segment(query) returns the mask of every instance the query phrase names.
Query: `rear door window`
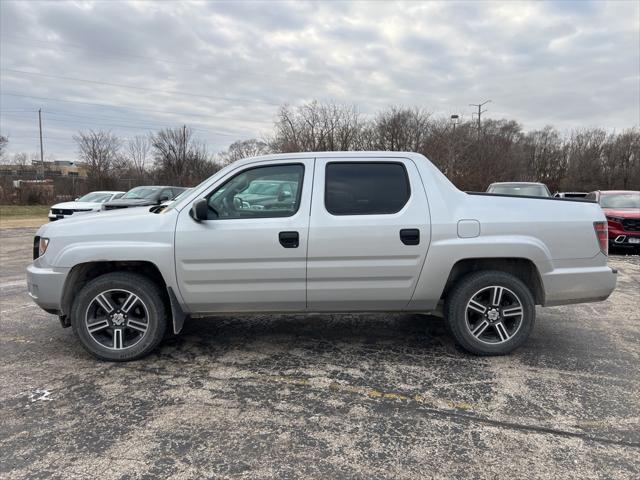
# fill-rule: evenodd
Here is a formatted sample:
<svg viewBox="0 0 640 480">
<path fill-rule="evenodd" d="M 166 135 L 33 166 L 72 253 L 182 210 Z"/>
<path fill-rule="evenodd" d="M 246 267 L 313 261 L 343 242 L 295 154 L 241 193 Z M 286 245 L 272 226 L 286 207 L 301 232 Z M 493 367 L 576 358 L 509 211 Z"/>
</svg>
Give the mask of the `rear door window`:
<svg viewBox="0 0 640 480">
<path fill-rule="evenodd" d="M 327 164 L 325 178 L 325 207 L 328 212 L 334 215 L 357 215 L 390 214 L 399 212 L 407 202 L 410 196 L 410 186 L 406 169 L 402 163 L 392 162 L 332 162 Z"/>
</svg>

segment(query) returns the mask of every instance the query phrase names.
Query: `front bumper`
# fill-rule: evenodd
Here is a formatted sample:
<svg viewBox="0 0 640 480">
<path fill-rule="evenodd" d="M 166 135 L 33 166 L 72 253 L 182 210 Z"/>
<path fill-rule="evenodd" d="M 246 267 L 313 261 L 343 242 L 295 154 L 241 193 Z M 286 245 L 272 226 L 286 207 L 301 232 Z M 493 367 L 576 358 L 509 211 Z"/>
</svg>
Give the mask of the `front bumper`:
<svg viewBox="0 0 640 480">
<path fill-rule="evenodd" d="M 611 228 L 609 225 L 609 246 L 635 246 L 640 247 L 640 232 L 636 231 L 628 231 L 620 229 Z"/>
<path fill-rule="evenodd" d="M 607 299 L 614 290 L 617 282 L 617 271 L 607 266 L 597 267 L 557 268 L 542 276 L 545 292 L 545 306 L 549 306 L 602 301 Z"/>
<path fill-rule="evenodd" d="M 27 267 L 27 281 L 28 293 L 37 305 L 46 310 L 60 312 L 61 310 L 61 301 L 64 285 L 69 269 L 67 268 L 48 268 L 38 267 L 33 263 Z"/>
</svg>

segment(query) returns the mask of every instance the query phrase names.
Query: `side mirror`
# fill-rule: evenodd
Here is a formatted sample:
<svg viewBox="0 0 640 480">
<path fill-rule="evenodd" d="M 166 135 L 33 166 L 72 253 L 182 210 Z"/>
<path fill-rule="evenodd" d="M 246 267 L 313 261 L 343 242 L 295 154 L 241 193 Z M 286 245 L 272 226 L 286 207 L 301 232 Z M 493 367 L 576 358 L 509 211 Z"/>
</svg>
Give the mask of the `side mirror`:
<svg viewBox="0 0 640 480">
<path fill-rule="evenodd" d="M 208 203 L 206 199 L 198 199 L 192 204 L 191 211 L 191 215 L 194 220 L 198 222 L 208 219 Z"/>
<path fill-rule="evenodd" d="M 80 197 L 78 197 L 74 199 L 74 201 L 78 201 Z"/>
<path fill-rule="evenodd" d="M 164 202 L 170 200 L 170 197 L 166 195 L 164 195 L 159 198 L 159 202 Z"/>
</svg>

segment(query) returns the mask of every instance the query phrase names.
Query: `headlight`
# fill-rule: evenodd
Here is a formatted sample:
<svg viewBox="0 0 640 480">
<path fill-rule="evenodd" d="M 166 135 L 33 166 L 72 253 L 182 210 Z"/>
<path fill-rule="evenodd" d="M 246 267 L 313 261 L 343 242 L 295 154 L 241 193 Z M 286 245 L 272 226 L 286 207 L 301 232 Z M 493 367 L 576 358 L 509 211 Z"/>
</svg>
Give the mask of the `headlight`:
<svg viewBox="0 0 640 480">
<path fill-rule="evenodd" d="M 34 251 L 33 253 L 34 259 L 38 258 L 45 254 L 49 243 L 49 239 L 42 237 L 35 237 L 34 242 Z"/>
<path fill-rule="evenodd" d="M 607 220 L 615 222 L 622 223 L 622 218 L 610 216 L 606 216 Z"/>
</svg>

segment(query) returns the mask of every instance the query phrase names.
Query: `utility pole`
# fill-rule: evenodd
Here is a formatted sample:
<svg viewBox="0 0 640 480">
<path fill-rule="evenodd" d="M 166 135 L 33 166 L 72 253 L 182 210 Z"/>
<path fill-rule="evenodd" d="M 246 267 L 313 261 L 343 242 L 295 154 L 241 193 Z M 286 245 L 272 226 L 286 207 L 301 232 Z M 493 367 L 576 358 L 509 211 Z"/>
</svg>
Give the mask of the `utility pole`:
<svg viewBox="0 0 640 480">
<path fill-rule="evenodd" d="M 453 131 L 451 135 L 449 135 L 450 144 L 449 147 L 449 164 L 447 170 L 447 175 L 450 180 L 453 178 L 453 173 L 455 169 L 455 136 L 456 126 L 459 122 L 459 115 L 453 113 L 450 118 L 452 123 Z"/>
<path fill-rule="evenodd" d="M 482 108 L 484 105 L 491 102 L 491 100 L 488 100 L 480 104 L 469 104 L 469 106 L 472 106 L 477 107 L 478 111 L 477 114 L 475 112 L 474 114 L 477 115 L 478 132 L 478 137 L 480 137 L 481 127 L 481 114 L 487 111 L 486 108 L 484 111 Z"/>
<path fill-rule="evenodd" d="M 183 165 L 185 164 L 186 156 L 186 125 L 183 125 L 182 132 L 182 161 Z"/>
<path fill-rule="evenodd" d="M 39 128 L 40 150 L 40 158 L 42 171 L 43 179 L 44 177 L 44 168 L 43 149 L 42 130 L 41 109 L 38 110 L 39 124 Z"/>
</svg>

